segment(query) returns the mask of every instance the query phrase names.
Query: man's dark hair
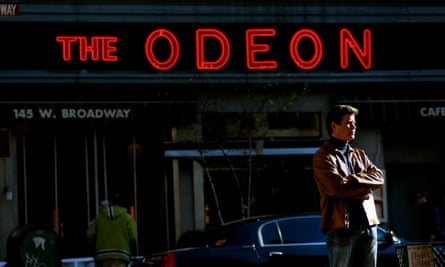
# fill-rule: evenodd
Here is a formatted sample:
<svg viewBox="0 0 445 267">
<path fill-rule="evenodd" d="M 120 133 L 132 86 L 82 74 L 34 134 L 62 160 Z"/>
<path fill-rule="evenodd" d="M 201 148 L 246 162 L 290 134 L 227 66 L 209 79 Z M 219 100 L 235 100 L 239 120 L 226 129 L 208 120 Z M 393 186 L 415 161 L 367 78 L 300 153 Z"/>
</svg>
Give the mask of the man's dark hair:
<svg viewBox="0 0 445 267">
<path fill-rule="evenodd" d="M 360 111 L 356 108 L 349 105 L 335 105 L 328 113 L 326 119 L 326 125 L 329 135 L 333 134 L 332 133 L 331 122 L 333 122 L 337 124 L 340 124 L 344 115 L 351 114 L 358 115 Z"/>
</svg>

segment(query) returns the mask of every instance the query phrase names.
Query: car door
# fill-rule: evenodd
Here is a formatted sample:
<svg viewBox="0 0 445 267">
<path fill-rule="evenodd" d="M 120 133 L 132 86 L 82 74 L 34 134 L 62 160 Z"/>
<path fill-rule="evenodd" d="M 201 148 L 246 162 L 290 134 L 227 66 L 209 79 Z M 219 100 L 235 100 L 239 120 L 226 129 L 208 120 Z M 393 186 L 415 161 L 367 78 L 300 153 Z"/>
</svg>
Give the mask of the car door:
<svg viewBox="0 0 445 267">
<path fill-rule="evenodd" d="M 259 233 L 260 245 L 258 250 L 260 255 L 264 257 L 268 257 L 273 266 L 328 266 L 328 261 L 326 245 L 323 234 L 319 228 L 320 219 L 316 216 L 297 216 L 278 219 L 263 224 L 259 229 Z"/>
<path fill-rule="evenodd" d="M 229 224 L 215 229 L 207 234 L 207 245 L 204 247 L 188 251 L 177 256 L 178 266 L 197 267 L 228 267 L 242 267 L 255 266 L 259 264 L 259 260 L 256 249 L 256 244 L 252 241 L 253 229 L 257 229 L 254 224 L 234 223 L 236 224 Z"/>
</svg>

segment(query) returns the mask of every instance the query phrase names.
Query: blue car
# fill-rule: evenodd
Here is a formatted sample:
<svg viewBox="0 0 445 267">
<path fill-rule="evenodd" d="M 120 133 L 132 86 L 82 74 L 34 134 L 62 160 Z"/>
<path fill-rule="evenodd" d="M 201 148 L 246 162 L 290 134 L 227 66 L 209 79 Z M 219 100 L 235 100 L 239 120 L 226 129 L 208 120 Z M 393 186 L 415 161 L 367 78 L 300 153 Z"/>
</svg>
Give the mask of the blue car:
<svg viewBox="0 0 445 267">
<path fill-rule="evenodd" d="M 301 215 L 259 216 L 228 223 L 204 233 L 190 233 L 182 237 L 178 242 L 180 248 L 150 255 L 144 257 L 136 263 L 140 267 L 238 267 L 261 266 L 276 267 L 294 266 L 328 267 L 327 250 L 324 235 L 320 230 L 321 214 L 303 214 Z M 379 248 L 378 267 L 390 267 L 399 266 L 395 246 L 403 244 L 401 240 L 390 231 L 378 226 L 378 244 Z"/>
</svg>

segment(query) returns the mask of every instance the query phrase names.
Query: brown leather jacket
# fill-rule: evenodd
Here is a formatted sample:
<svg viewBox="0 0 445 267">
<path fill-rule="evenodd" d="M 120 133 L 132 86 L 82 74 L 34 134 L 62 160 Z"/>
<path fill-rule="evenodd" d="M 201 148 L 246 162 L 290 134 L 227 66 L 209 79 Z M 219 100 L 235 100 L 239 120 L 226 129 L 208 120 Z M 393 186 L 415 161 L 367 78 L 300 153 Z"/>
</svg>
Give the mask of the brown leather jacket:
<svg viewBox="0 0 445 267">
<path fill-rule="evenodd" d="M 347 199 L 361 199 L 368 219 L 369 225 L 375 225 L 379 224 L 379 220 L 377 216 L 372 191 L 381 187 L 384 185 L 384 176 L 382 171 L 371 162 L 363 150 L 349 146 L 349 152 L 348 156 L 352 164 L 354 170 L 354 174 L 348 175 L 348 168 L 341 154 L 328 140 L 323 145 L 315 154 L 313 158 L 314 178 L 318 187 L 320 195 L 320 206 L 322 215 L 321 230 L 325 232 L 330 230 L 349 227 L 349 217 Z"/>
</svg>

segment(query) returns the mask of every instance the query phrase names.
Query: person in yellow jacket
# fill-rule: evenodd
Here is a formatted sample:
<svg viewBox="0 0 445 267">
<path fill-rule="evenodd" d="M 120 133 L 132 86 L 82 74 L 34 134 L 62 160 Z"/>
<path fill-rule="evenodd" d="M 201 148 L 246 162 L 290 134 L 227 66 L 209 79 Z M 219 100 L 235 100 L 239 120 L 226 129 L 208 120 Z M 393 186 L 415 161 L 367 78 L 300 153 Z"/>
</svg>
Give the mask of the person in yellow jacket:
<svg viewBox="0 0 445 267">
<path fill-rule="evenodd" d="M 135 245 L 137 238 L 137 231 L 135 219 L 131 217 L 126 208 L 120 206 L 120 194 L 113 194 L 108 205 L 102 206 L 98 214 L 91 224 L 87 232 L 87 238 L 95 243 L 95 260 L 98 267 L 126 267 L 130 261 L 131 249 Z"/>
</svg>

